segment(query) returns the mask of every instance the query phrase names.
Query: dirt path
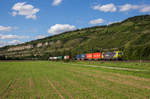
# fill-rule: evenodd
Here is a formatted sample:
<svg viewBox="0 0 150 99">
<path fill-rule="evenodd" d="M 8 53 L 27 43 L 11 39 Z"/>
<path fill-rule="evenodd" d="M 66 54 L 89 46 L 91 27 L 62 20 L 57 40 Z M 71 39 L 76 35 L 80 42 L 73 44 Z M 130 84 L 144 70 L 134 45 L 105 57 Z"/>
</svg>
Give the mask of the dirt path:
<svg viewBox="0 0 150 99">
<path fill-rule="evenodd" d="M 69 99 L 74 99 L 72 95 L 66 90 L 65 89 L 65 88 L 61 86 L 59 82 L 55 82 L 57 86 L 63 90 L 63 92 L 69 96 Z"/>
<path fill-rule="evenodd" d="M 76 65 L 76 66 L 80 65 L 90 67 L 96 67 L 100 68 L 113 69 L 118 70 L 131 71 L 148 71 L 146 70 L 142 70 L 136 69 L 124 68 L 115 67 L 105 66 L 92 65 L 88 65 L 80 64 L 68 64 L 71 65 Z M 66 62 L 65 64 L 67 64 Z"/>
<path fill-rule="evenodd" d="M 16 82 L 19 79 L 11 80 L 11 81 L 10 80 L 8 84 L 6 89 L 4 89 L 4 91 L 0 94 L 0 99 L 2 99 L 2 97 L 7 97 L 8 98 L 10 96 L 10 93 L 13 88 L 12 88 L 13 86 Z M 11 89 L 9 90 L 9 89 Z M 7 93 L 7 94 L 6 94 Z M 6 96 L 5 95 L 6 95 Z"/>
<path fill-rule="evenodd" d="M 1 99 L 11 86 L 13 82 L 12 80 L 10 81 L 9 82 L 7 87 L 0 95 L 1 98 L 0 99 Z"/>
<path fill-rule="evenodd" d="M 33 82 L 31 78 L 29 78 L 29 86 L 31 89 L 31 93 L 33 91 L 34 87 L 34 86 Z M 30 99 L 34 99 L 34 97 L 32 96 L 30 96 Z"/>
<path fill-rule="evenodd" d="M 40 95 L 37 91 L 36 95 L 36 99 L 40 99 Z"/>
<path fill-rule="evenodd" d="M 56 88 L 50 80 L 48 80 L 48 82 L 51 86 L 56 92 L 60 97 L 61 99 L 65 99 L 62 95 Z"/>
</svg>

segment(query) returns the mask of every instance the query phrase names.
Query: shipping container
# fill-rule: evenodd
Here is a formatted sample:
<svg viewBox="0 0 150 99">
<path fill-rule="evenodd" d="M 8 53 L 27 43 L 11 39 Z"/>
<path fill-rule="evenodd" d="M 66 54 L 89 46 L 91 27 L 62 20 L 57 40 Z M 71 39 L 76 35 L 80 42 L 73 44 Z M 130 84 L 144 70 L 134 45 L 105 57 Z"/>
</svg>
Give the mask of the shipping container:
<svg viewBox="0 0 150 99">
<path fill-rule="evenodd" d="M 64 56 L 65 61 L 66 60 L 70 59 L 70 56 Z"/>
<path fill-rule="evenodd" d="M 55 60 L 59 59 L 57 57 L 53 57 L 54 61 Z"/>
<path fill-rule="evenodd" d="M 76 55 L 76 59 L 79 60 L 81 60 L 81 55 Z"/>
<path fill-rule="evenodd" d="M 87 53 L 86 55 L 86 59 L 91 60 L 92 60 L 93 56 L 93 54 L 91 53 Z"/>
<path fill-rule="evenodd" d="M 93 59 L 98 60 L 98 59 L 102 59 L 102 53 L 98 52 L 100 53 L 93 53 Z"/>
<path fill-rule="evenodd" d="M 52 60 L 53 58 L 54 57 L 49 57 L 49 60 Z"/>
<path fill-rule="evenodd" d="M 103 52 L 102 54 L 102 58 L 105 60 L 111 60 L 115 58 L 113 58 L 114 56 L 114 52 Z"/>
<path fill-rule="evenodd" d="M 85 60 L 86 58 L 86 54 L 82 54 L 81 56 L 81 60 Z"/>
<path fill-rule="evenodd" d="M 58 60 L 62 60 L 63 58 L 63 56 L 58 56 L 57 58 Z"/>
</svg>

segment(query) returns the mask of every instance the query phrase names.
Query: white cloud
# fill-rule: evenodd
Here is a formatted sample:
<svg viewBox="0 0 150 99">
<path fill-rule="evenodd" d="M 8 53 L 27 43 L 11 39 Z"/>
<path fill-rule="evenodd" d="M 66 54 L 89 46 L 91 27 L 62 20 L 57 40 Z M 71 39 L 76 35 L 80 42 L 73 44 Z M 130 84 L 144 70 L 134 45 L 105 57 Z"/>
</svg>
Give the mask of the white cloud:
<svg viewBox="0 0 150 99">
<path fill-rule="evenodd" d="M 28 36 L 24 36 L 12 35 L 1 35 L 0 33 L 0 39 L 21 39 L 30 38 Z"/>
<path fill-rule="evenodd" d="M 120 12 L 124 12 L 132 10 L 138 10 L 140 12 L 150 12 L 150 5 L 140 5 L 126 4 L 118 6 L 116 6 L 112 3 L 104 5 L 96 5 L 92 7 L 94 10 L 98 10 L 104 12 L 116 12 L 117 11 L 117 7 L 118 8 Z"/>
<path fill-rule="evenodd" d="M 140 12 L 150 12 L 150 5 L 148 6 L 149 5 L 144 5 L 140 10 Z"/>
<path fill-rule="evenodd" d="M 36 39 L 41 39 L 47 37 L 44 35 L 39 35 L 34 38 Z"/>
<path fill-rule="evenodd" d="M 14 27 L 8 26 L 0 26 L 0 32 L 9 32 L 13 30 L 17 30 L 19 28 L 15 26 Z"/>
<path fill-rule="evenodd" d="M 17 40 L 13 40 L 11 41 L 7 41 L 9 42 L 4 41 L 0 41 L 0 47 L 3 47 L 9 45 L 15 45 L 19 44 L 24 43 L 24 42 Z"/>
<path fill-rule="evenodd" d="M 92 20 L 88 23 L 93 24 L 100 24 L 104 22 L 104 20 L 100 18 L 98 19 Z"/>
<path fill-rule="evenodd" d="M 137 5 L 125 4 L 126 5 L 119 6 L 121 12 L 132 10 L 135 10 L 140 8 L 141 7 Z"/>
<path fill-rule="evenodd" d="M 22 41 L 16 40 L 11 40 L 13 41 L 8 42 L 9 44 L 14 45 L 24 43 Z"/>
<path fill-rule="evenodd" d="M 54 6 L 58 6 L 62 1 L 63 0 L 53 0 L 52 6 L 53 5 Z"/>
<path fill-rule="evenodd" d="M 16 16 L 17 14 L 17 12 L 13 11 L 12 14 L 12 16 Z"/>
<path fill-rule="evenodd" d="M 67 31 L 71 31 L 76 29 L 76 27 L 72 25 L 66 24 L 57 24 L 52 26 L 48 29 L 48 33 L 57 34 L 62 33 Z"/>
<path fill-rule="evenodd" d="M 92 7 L 94 8 L 92 9 L 101 11 L 106 12 L 116 12 L 117 10 L 116 6 L 112 3 L 104 5 L 100 6 L 102 5 L 96 5 Z"/>
<path fill-rule="evenodd" d="M 6 32 L 7 31 L 8 32 L 12 30 L 12 27 L 8 26 L 0 26 L 0 32 Z"/>
<path fill-rule="evenodd" d="M 130 10 L 139 10 L 141 12 L 150 12 L 150 5 L 134 5 L 130 4 L 127 4 L 119 6 L 121 12 L 129 11 Z"/>
<path fill-rule="evenodd" d="M 8 45 L 8 43 L 3 41 L 0 41 L 0 47 L 2 47 Z"/>
<path fill-rule="evenodd" d="M 12 11 L 12 16 L 20 15 L 25 16 L 26 19 L 36 19 L 37 18 L 36 14 L 38 13 L 40 9 L 36 8 L 33 7 L 35 6 L 28 4 L 25 3 L 27 2 L 18 2 L 20 3 L 16 3 L 12 8 L 13 12 Z"/>
</svg>

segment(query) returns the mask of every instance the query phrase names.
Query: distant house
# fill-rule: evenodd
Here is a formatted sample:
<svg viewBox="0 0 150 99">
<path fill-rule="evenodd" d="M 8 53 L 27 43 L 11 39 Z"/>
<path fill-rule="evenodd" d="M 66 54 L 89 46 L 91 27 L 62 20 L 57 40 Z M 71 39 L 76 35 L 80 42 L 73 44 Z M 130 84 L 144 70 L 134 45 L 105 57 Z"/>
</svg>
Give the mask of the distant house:
<svg viewBox="0 0 150 99">
<path fill-rule="evenodd" d="M 38 47 L 42 47 L 44 45 L 42 43 L 38 43 L 37 46 Z"/>
<path fill-rule="evenodd" d="M 8 51 L 18 51 L 22 50 L 29 49 L 33 48 L 33 45 L 27 45 L 25 46 L 20 46 L 9 48 Z"/>
</svg>

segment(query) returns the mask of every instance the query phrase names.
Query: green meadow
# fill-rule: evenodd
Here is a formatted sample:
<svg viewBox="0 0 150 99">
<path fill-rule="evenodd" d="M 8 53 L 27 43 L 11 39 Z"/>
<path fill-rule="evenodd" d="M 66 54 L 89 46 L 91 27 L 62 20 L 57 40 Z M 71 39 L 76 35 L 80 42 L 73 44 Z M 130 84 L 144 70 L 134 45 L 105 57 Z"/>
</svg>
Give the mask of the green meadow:
<svg viewBox="0 0 150 99">
<path fill-rule="evenodd" d="M 0 99 L 150 99 L 150 63 L 136 63 L 114 62 L 70 62 L 66 63 L 62 62 L 38 61 L 21 61 L 15 62 L 11 61 L 7 62 L 0 62 Z"/>
</svg>

